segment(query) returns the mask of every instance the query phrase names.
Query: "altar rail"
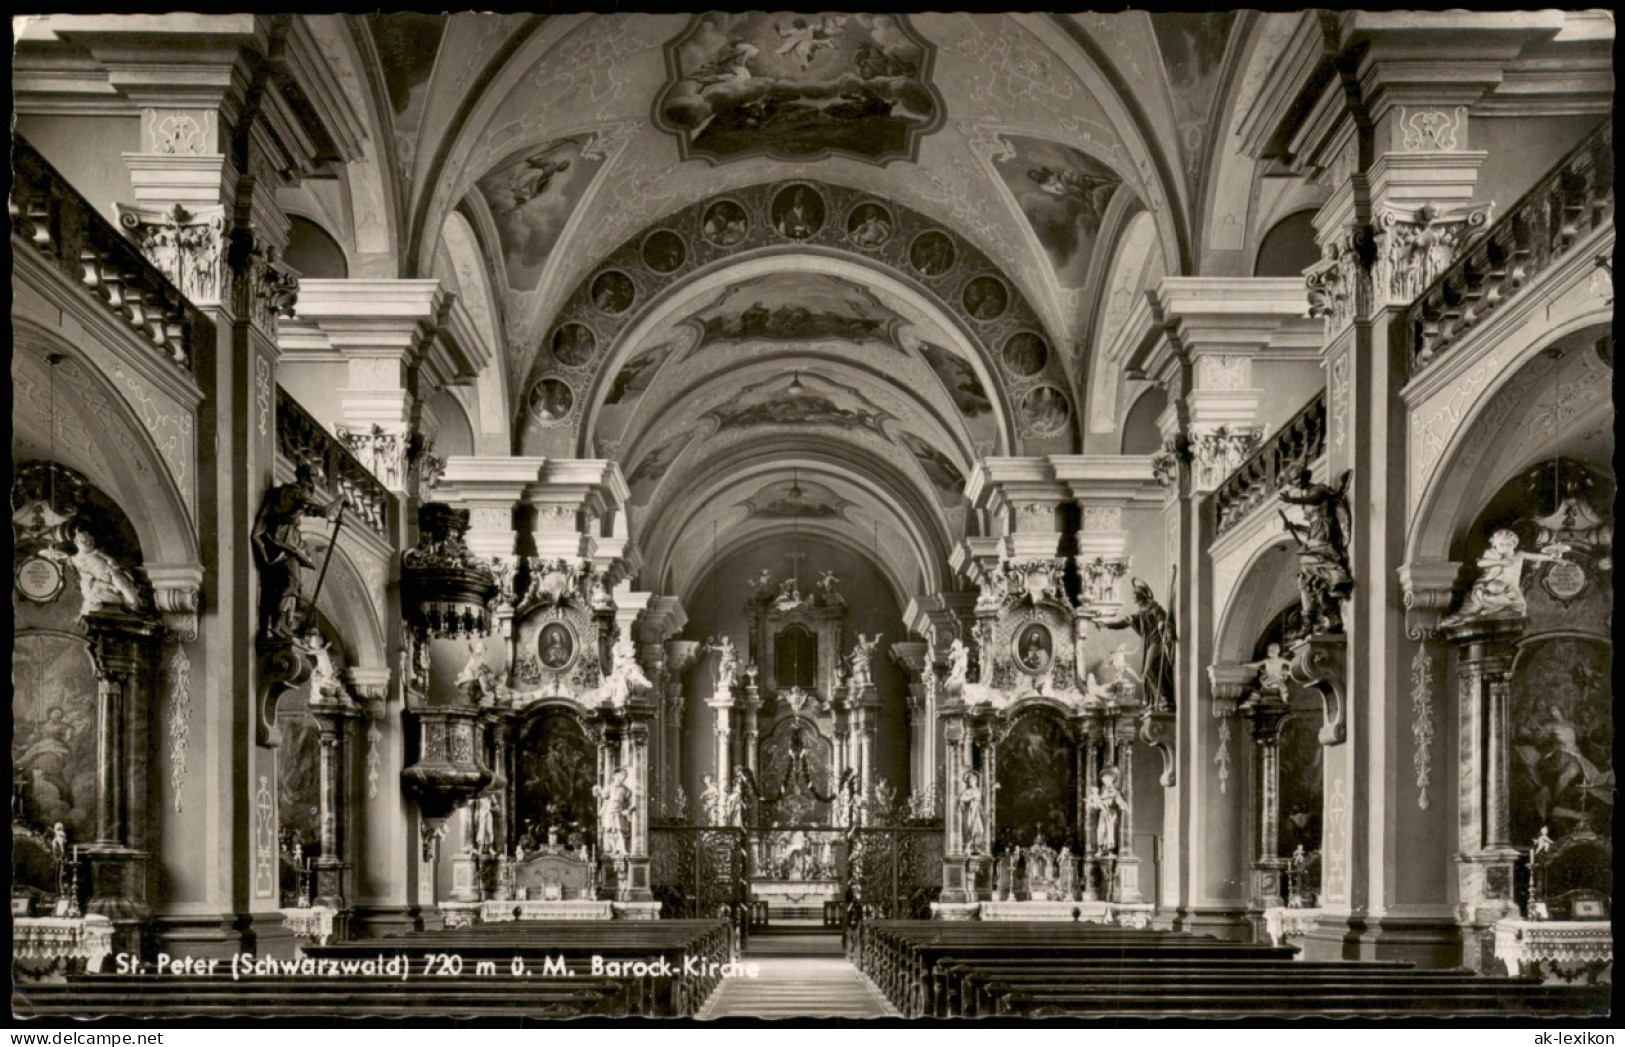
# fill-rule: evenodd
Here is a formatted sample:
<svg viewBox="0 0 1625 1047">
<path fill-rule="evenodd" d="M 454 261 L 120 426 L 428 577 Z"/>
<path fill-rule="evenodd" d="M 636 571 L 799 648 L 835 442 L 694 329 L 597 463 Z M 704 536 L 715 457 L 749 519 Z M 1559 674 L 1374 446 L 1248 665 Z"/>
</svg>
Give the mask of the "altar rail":
<svg viewBox="0 0 1625 1047">
<path fill-rule="evenodd" d="M 667 826 L 649 828 L 650 886 L 655 899 L 661 903 L 661 919 L 724 919 L 733 926 L 743 949 L 749 932 L 749 880 L 751 875 L 748 837 L 744 829 L 731 827 Z"/>
<path fill-rule="evenodd" d="M 13 135 L 12 164 L 14 182 L 7 205 L 15 234 L 28 242 L 86 296 L 111 311 L 142 336 L 155 354 L 191 375 L 195 370 L 197 354 L 213 350 L 214 326 L 157 267 L 153 266 L 120 230 L 97 212 L 43 156 L 22 137 Z"/>
<path fill-rule="evenodd" d="M 324 483 L 333 485 L 344 502 L 347 516 L 360 522 L 377 535 L 389 541 L 389 511 L 393 496 L 347 448 L 282 388 L 277 386 L 277 451 L 291 462 L 314 461 L 325 476 Z"/>
<path fill-rule="evenodd" d="M 1480 237 L 1416 299 L 1407 312 L 1411 373 L 1416 375 L 1450 349 L 1465 331 L 1521 291 L 1533 278 L 1565 256 L 1573 244 L 1594 229 L 1612 222 L 1614 208 L 1611 118 L 1604 121 Z"/>
<path fill-rule="evenodd" d="M 860 904 L 848 919 L 929 919 L 932 902 L 936 901 L 942 890 L 943 830 L 939 827 L 865 827 L 855 831 L 848 863 L 848 882 L 853 896 Z"/>
<path fill-rule="evenodd" d="M 1215 492 L 1216 535 L 1224 534 L 1269 500 L 1288 478 L 1289 473 L 1322 456 L 1325 451 L 1327 419 L 1325 393 L 1323 389 L 1231 473 Z"/>
</svg>

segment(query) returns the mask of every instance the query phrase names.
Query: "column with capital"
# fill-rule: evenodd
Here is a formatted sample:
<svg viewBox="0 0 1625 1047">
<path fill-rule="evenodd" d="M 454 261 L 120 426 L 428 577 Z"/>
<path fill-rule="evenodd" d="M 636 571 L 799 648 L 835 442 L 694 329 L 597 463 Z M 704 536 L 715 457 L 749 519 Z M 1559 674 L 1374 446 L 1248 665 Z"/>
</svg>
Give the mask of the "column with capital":
<svg viewBox="0 0 1625 1047">
<path fill-rule="evenodd" d="M 686 706 L 684 676 L 696 660 L 701 645 L 697 641 L 669 640 L 665 643 L 667 672 L 664 698 L 666 710 L 664 743 L 665 747 L 663 795 L 670 814 L 677 817 L 686 817 L 689 813 L 685 805 L 678 802 L 683 790 L 681 744 L 684 713 Z"/>
</svg>

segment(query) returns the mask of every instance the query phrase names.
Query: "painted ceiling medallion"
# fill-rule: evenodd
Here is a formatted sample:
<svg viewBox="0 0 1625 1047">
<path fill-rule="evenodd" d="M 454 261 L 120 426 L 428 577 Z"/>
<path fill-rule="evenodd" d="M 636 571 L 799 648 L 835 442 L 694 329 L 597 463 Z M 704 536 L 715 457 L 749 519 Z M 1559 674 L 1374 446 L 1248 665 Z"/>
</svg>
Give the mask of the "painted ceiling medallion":
<svg viewBox="0 0 1625 1047">
<path fill-rule="evenodd" d="M 814 160 L 837 154 L 880 164 L 917 158 L 920 137 L 941 127 L 945 106 L 929 79 L 935 48 L 918 36 L 901 15 L 743 12 L 701 14 L 665 48 L 668 78 L 654 106 L 656 126 L 677 136 L 683 158 L 699 157 L 713 164 L 762 155 L 790 161 Z"/>
</svg>

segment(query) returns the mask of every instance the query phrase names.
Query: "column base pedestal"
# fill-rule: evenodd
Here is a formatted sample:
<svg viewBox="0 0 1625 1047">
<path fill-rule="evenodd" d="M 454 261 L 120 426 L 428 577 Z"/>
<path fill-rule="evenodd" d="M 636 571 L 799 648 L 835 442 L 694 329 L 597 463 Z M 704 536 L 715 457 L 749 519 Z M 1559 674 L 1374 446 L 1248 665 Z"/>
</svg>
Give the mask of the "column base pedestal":
<svg viewBox="0 0 1625 1047">
<path fill-rule="evenodd" d="M 352 864 L 334 859 L 318 858 L 313 867 L 314 883 L 313 887 L 314 905 L 340 911 L 344 910 L 351 893 Z"/>
<path fill-rule="evenodd" d="M 938 901 L 949 905 L 972 903 L 992 899 L 992 856 L 976 854 L 945 858 L 943 865 L 943 890 Z"/>
<path fill-rule="evenodd" d="M 476 902 L 481 900 L 479 858 L 471 851 L 466 851 L 455 856 L 451 860 L 452 881 L 449 893 L 450 900 L 460 902 Z"/>
</svg>

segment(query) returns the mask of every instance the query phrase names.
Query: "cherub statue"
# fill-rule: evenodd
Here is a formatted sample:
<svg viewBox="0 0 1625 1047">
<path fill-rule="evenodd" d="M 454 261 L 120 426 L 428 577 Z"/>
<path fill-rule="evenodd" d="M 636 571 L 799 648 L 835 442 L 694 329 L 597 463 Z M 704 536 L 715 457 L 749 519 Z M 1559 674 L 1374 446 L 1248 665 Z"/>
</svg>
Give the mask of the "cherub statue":
<svg viewBox="0 0 1625 1047">
<path fill-rule="evenodd" d="M 1538 835 L 1533 841 L 1530 859 L 1548 852 L 1553 848 L 1554 840 L 1550 837 L 1548 826 L 1543 825 Z M 60 822 L 57 827 L 60 829 Z"/>
<path fill-rule="evenodd" d="M 1130 653 L 1126 644 L 1118 644 L 1108 657 L 1107 664 L 1114 676 L 1109 688 L 1118 701 L 1131 701 L 1142 681 L 1140 675 L 1130 663 Z"/>
<path fill-rule="evenodd" d="M 1501 528 L 1490 536 L 1488 550 L 1476 561 L 1480 571 L 1460 609 L 1440 622 L 1441 627 L 1457 625 L 1473 620 L 1521 617 L 1527 615 L 1527 605 L 1522 592 L 1522 573 L 1525 562 L 1561 562 L 1571 546 L 1553 542 L 1546 547 L 1552 554 L 1519 549 L 1518 535 L 1510 529 Z"/>
<path fill-rule="evenodd" d="M 781 584 L 776 606 L 779 610 L 787 611 L 799 606 L 804 602 L 799 587 L 798 581 L 794 577 L 785 579 Z"/>
<path fill-rule="evenodd" d="M 312 628 L 308 631 L 303 647 L 309 654 L 313 662 L 310 680 L 310 696 L 313 701 L 344 701 L 347 696 L 339 675 L 333 647 L 317 629 Z"/>
<path fill-rule="evenodd" d="M 835 590 L 840 578 L 832 571 L 824 570 L 821 575 L 816 587 L 818 595 L 827 606 L 844 606 L 844 598 Z"/>
<path fill-rule="evenodd" d="M 1109 702 L 1115 700 L 1112 692 L 1107 686 L 1100 684 L 1093 671 L 1085 673 L 1084 693 L 1086 701 L 1097 702 Z"/>
<path fill-rule="evenodd" d="M 1258 661 L 1245 664 L 1258 670 L 1258 679 L 1259 689 L 1266 694 L 1272 694 L 1283 698 L 1287 697 L 1291 660 L 1281 655 L 1281 644 L 1272 642 L 1267 646 L 1266 657 Z"/>
</svg>

